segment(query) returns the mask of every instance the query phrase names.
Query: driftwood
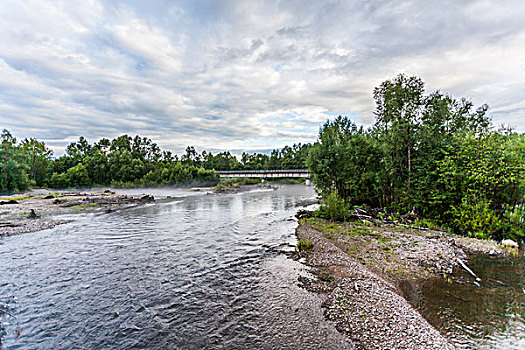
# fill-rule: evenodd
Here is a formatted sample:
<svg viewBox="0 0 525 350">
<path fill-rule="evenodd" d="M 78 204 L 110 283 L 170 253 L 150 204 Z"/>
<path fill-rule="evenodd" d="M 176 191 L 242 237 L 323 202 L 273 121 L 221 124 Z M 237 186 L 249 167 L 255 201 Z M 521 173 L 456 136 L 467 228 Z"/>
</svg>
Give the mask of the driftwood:
<svg viewBox="0 0 525 350">
<path fill-rule="evenodd" d="M 476 279 L 476 282 L 480 282 L 481 280 L 464 262 L 460 259 L 456 257 L 456 259 L 462 268 L 463 268 L 469 273 Z"/>
<path fill-rule="evenodd" d="M 396 225 L 398 225 L 409 228 L 413 229 L 426 231 L 430 231 L 430 229 L 428 228 L 417 226 L 404 224 L 400 223 L 396 223 Z"/>
<path fill-rule="evenodd" d="M 16 227 L 21 225 L 17 224 L 16 224 L 8 222 L 0 222 L 0 227 Z"/>
<path fill-rule="evenodd" d="M 38 218 L 41 216 L 38 214 L 36 214 L 34 209 L 31 209 L 29 215 L 27 215 L 28 220 L 29 219 L 33 219 Z"/>
<path fill-rule="evenodd" d="M 364 220 L 369 221 L 373 220 L 374 217 L 368 212 L 362 209 L 358 208 L 357 207 L 354 211 L 350 213 L 350 218 L 355 220 L 366 221 Z"/>
</svg>

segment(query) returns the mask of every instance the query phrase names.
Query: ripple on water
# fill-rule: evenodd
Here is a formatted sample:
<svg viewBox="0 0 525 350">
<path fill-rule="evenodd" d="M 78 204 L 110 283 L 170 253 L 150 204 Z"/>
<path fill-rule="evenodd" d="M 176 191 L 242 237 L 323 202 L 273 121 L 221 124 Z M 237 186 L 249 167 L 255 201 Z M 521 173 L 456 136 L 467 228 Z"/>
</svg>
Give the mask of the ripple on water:
<svg viewBox="0 0 525 350">
<path fill-rule="evenodd" d="M 2 239 L 0 246 L 0 265 L 6 269 L 0 280 L 0 295 L 17 296 L 19 300 L 14 311 L 21 334 L 17 340 L 15 333 L 16 325 L 11 321 L 4 344 L 8 348 L 147 348 L 166 349 L 229 348 L 233 349 L 294 347 L 303 349 L 334 348 L 349 348 L 343 337 L 324 321 L 318 297 L 297 287 L 297 276 L 304 272 L 299 264 L 286 258 L 280 248 L 293 246 L 295 222 L 290 220 L 299 204 L 309 200 L 315 195 L 312 188 L 301 186 L 284 186 L 276 191 L 257 191 L 249 193 L 205 196 L 197 195 L 113 213 L 88 216 L 83 220 L 49 230 Z"/>
</svg>

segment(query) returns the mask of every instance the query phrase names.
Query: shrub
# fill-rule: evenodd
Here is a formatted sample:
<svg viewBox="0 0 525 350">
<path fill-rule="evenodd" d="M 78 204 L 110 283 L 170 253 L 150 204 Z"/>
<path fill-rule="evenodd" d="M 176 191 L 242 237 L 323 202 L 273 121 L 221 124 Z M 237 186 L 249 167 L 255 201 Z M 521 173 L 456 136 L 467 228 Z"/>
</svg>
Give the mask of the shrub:
<svg viewBox="0 0 525 350">
<path fill-rule="evenodd" d="M 313 248 L 313 244 L 310 240 L 300 239 L 297 244 L 296 247 L 296 251 L 300 252 L 309 250 Z"/>
<path fill-rule="evenodd" d="M 457 206 L 452 206 L 451 215 L 452 213 L 452 226 L 459 232 L 469 236 L 483 239 L 487 239 L 495 236 L 504 229 L 504 224 L 500 218 L 491 208 L 491 203 L 487 200 L 475 198 L 471 196 L 464 196 L 462 200 L 461 204 Z"/>
<path fill-rule="evenodd" d="M 316 216 L 327 219 L 333 221 L 345 221 L 349 216 L 348 210 L 349 206 L 345 203 L 344 199 L 339 196 L 337 192 L 333 191 L 323 198 L 322 204 L 320 208 L 315 212 Z"/>
<path fill-rule="evenodd" d="M 521 203 L 513 207 L 508 204 L 505 209 L 505 217 L 508 221 L 509 226 L 505 236 L 517 242 L 521 247 L 525 239 L 525 204 Z"/>
</svg>

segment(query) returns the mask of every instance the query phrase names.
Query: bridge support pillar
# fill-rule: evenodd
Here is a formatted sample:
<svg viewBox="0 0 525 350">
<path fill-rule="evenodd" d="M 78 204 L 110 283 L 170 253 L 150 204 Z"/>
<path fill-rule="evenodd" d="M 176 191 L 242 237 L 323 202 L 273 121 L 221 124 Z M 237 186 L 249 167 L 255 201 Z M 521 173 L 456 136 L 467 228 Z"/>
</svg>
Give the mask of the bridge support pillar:
<svg viewBox="0 0 525 350">
<path fill-rule="evenodd" d="M 306 178 L 305 182 L 306 186 L 311 186 L 312 184 L 311 180 L 310 178 Z"/>
<path fill-rule="evenodd" d="M 266 181 L 265 177 L 264 179 L 263 177 L 261 180 L 261 183 L 265 183 Z"/>
</svg>

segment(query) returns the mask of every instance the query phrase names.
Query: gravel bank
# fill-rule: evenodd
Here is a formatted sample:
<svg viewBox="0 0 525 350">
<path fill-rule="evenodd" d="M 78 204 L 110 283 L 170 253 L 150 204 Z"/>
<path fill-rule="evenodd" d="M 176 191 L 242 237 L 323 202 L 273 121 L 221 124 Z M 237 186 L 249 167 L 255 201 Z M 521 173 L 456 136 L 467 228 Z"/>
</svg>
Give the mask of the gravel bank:
<svg viewBox="0 0 525 350">
<path fill-rule="evenodd" d="M 119 210 L 143 204 L 155 200 L 150 196 L 144 196 L 139 198 L 135 198 L 128 196 L 118 195 L 113 192 L 108 191 L 104 192 L 86 191 L 84 192 L 70 192 L 37 194 L 29 193 L 10 196 L 0 198 L 0 237 L 37 231 L 54 227 L 61 224 L 71 222 L 71 220 L 56 219 L 56 215 L 60 215 L 84 212 L 109 211 Z M 35 211 L 36 217 L 30 217 L 31 210 Z"/>
<path fill-rule="evenodd" d="M 308 240 L 313 243 L 313 248 L 298 255 L 306 259 L 307 265 L 312 266 L 318 279 L 301 278 L 301 282 L 306 289 L 323 295 L 325 299 L 324 303 L 325 317 L 335 322 L 337 330 L 350 337 L 356 349 L 454 349 L 454 346 L 426 321 L 402 296 L 397 282 L 407 277 L 389 278 L 378 264 L 375 268 L 372 263 L 366 264 L 345 251 L 345 245 L 336 238 L 326 238 L 337 234 L 332 231 L 321 232 L 313 228 L 313 225 L 301 223 L 296 231 L 299 239 Z M 378 242 L 393 242 L 381 239 L 382 235 L 370 239 L 369 246 L 374 239 Z M 377 250 L 377 246 L 367 251 L 371 262 L 374 258 L 372 252 Z M 421 266 L 416 270 L 424 276 L 425 267 Z M 383 267 L 386 269 L 393 267 L 396 263 L 389 263 Z M 405 266 L 406 271 L 410 272 L 411 266 Z M 348 239 L 346 245 L 352 240 Z"/>
</svg>

